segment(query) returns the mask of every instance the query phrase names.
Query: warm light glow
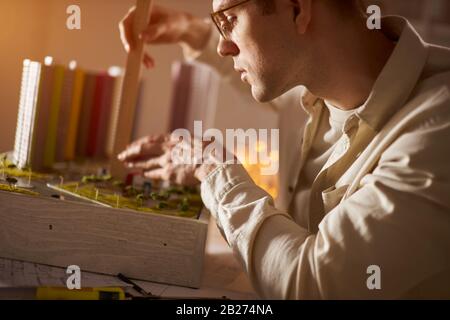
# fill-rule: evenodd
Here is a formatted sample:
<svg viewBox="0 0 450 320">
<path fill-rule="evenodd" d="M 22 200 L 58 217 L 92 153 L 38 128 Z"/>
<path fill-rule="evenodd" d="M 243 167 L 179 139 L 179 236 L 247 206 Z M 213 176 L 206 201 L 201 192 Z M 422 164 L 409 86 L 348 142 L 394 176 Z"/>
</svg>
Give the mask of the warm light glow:
<svg viewBox="0 0 450 320">
<path fill-rule="evenodd" d="M 278 162 L 279 160 L 279 155 L 278 151 L 276 151 L 272 150 L 271 152 L 270 150 L 270 159 L 275 162 L 275 161 Z"/>
<path fill-rule="evenodd" d="M 255 183 L 257 185 L 261 188 L 267 192 L 274 198 L 278 197 L 278 175 L 261 175 L 261 169 L 268 166 L 270 164 L 263 164 L 259 160 L 257 164 L 249 164 L 248 158 L 249 158 L 248 154 L 237 154 L 237 156 L 240 161 Z M 279 155 L 278 151 L 271 150 L 269 156 L 272 162 L 279 162 Z M 255 147 L 256 152 L 265 152 L 267 147 L 264 142 L 258 142 Z"/>
<path fill-rule="evenodd" d="M 75 70 L 77 67 L 77 62 L 74 60 L 73 60 L 69 62 L 69 69 L 71 70 Z"/>
<path fill-rule="evenodd" d="M 257 142 L 255 149 L 258 152 L 264 152 L 266 150 L 266 146 L 265 142 L 258 141 L 260 142 Z"/>
<path fill-rule="evenodd" d="M 113 77 L 118 77 L 122 75 L 123 73 L 123 69 L 117 66 L 113 66 L 108 69 L 108 74 Z"/>
<path fill-rule="evenodd" d="M 49 66 L 53 64 L 53 57 L 49 56 L 46 56 L 44 60 L 44 64 L 47 66 Z"/>
</svg>

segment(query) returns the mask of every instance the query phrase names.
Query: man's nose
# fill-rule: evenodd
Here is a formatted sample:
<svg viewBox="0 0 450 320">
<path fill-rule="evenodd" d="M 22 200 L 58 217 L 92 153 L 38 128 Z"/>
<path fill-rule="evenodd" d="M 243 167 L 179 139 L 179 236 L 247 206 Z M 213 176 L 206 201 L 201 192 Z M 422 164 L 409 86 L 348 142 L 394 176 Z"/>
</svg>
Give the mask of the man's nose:
<svg viewBox="0 0 450 320">
<path fill-rule="evenodd" d="M 240 52 L 238 47 L 237 46 L 233 41 L 227 40 L 221 37 L 218 44 L 217 51 L 219 55 L 223 57 L 228 56 L 237 56 Z"/>
</svg>

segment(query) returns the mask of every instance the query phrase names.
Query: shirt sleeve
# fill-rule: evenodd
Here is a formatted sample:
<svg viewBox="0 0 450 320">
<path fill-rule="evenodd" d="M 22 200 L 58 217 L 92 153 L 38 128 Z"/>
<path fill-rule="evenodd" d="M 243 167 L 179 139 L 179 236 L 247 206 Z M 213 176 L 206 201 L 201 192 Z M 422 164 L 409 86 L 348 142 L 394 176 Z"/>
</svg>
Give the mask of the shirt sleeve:
<svg viewBox="0 0 450 320">
<path fill-rule="evenodd" d="M 201 187 L 203 200 L 216 218 L 228 242 L 241 261 L 259 295 L 264 298 L 281 299 L 385 299 L 400 298 L 427 280 L 450 269 L 450 193 L 448 164 L 450 160 L 450 153 L 445 151 L 450 140 L 450 128 L 447 111 L 444 119 L 432 118 L 399 137 L 383 154 L 376 168 L 362 179 L 360 189 L 328 213 L 321 222 L 317 234 L 312 234 L 293 222 L 289 214 L 276 209 L 270 196 L 254 184 L 242 166 L 230 164 L 221 165 L 204 180 Z M 369 289 L 369 266 L 378 266 L 380 271 L 381 289 Z"/>
</svg>

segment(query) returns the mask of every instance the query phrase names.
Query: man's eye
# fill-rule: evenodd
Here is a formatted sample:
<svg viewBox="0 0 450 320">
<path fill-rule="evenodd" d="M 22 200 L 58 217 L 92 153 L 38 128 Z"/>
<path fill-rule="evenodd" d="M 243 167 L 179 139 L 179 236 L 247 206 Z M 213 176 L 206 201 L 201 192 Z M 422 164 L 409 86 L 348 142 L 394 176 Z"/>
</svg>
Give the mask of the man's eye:
<svg viewBox="0 0 450 320">
<path fill-rule="evenodd" d="M 233 28 L 236 24 L 237 19 L 233 16 L 226 16 L 224 20 L 221 23 L 221 29 L 226 33 L 231 33 L 233 29 Z"/>
<path fill-rule="evenodd" d="M 237 20 L 235 16 L 227 16 L 226 19 L 228 23 L 232 26 L 234 26 Z"/>
<path fill-rule="evenodd" d="M 229 30 L 230 28 L 229 23 L 226 21 L 222 21 L 220 24 L 220 28 L 225 32 L 231 31 Z"/>
<path fill-rule="evenodd" d="M 224 33 L 230 33 L 232 31 L 232 27 L 228 22 L 224 22 L 222 23 L 221 24 L 221 29 L 222 29 Z"/>
</svg>

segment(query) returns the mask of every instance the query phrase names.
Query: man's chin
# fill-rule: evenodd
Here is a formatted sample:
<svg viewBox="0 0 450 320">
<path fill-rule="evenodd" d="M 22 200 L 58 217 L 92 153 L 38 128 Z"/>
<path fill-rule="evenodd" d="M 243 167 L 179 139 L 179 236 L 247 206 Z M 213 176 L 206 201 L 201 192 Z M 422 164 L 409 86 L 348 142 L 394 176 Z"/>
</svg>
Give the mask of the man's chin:
<svg viewBox="0 0 450 320">
<path fill-rule="evenodd" d="M 266 103 L 271 101 L 275 99 L 276 97 L 267 90 L 261 90 L 258 88 L 254 86 L 251 87 L 252 93 L 252 95 L 255 100 L 260 103 Z"/>
</svg>

